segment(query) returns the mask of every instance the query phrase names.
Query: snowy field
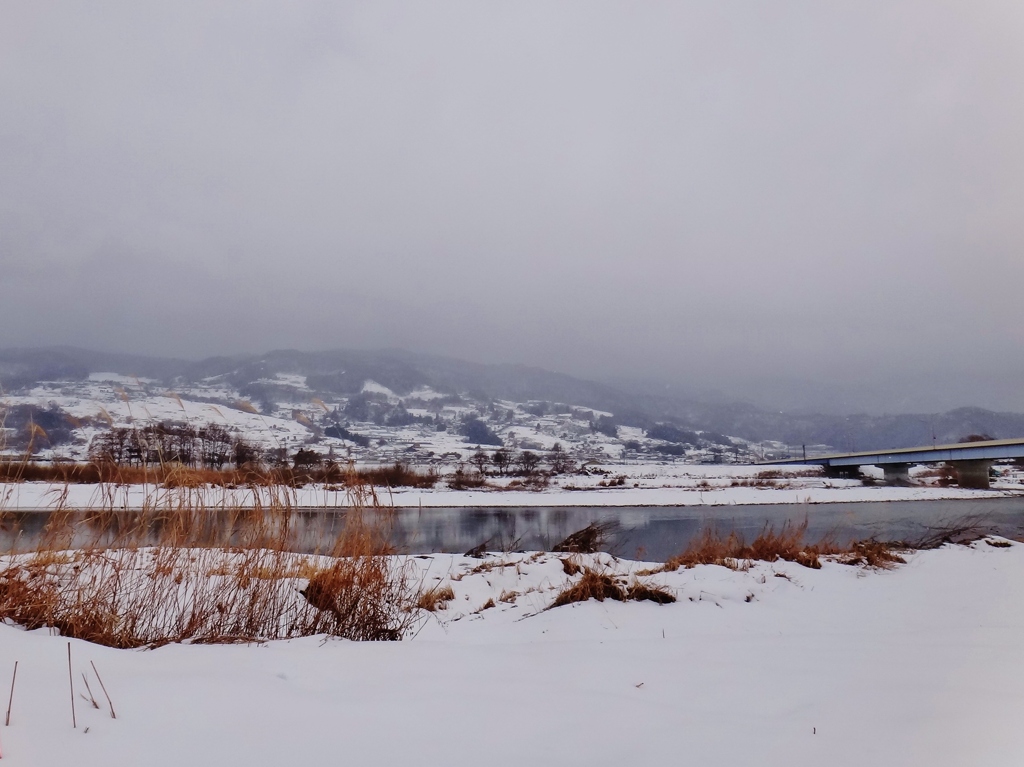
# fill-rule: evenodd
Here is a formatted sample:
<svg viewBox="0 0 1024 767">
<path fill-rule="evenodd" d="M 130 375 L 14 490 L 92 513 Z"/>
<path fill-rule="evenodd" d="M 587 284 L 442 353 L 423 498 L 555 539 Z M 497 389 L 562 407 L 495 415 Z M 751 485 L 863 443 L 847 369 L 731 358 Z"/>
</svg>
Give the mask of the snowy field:
<svg viewBox="0 0 1024 767">
<path fill-rule="evenodd" d="M 443 476 L 433 489 L 398 488 L 381 491 L 385 501 L 399 507 L 522 507 L 593 506 L 626 507 L 705 506 L 762 504 L 787 504 L 993 498 L 1024 494 L 1024 472 L 1017 467 L 1003 466 L 990 491 L 938 486 L 923 466 L 910 472 L 914 484 L 905 488 L 865 484 L 861 480 L 832 479 L 821 476 L 817 469 L 797 466 L 769 466 L 654 464 L 619 465 L 609 464 L 590 466 L 590 473 L 555 476 L 547 487 L 539 489 L 508 489 L 514 478 L 488 477 L 489 487 L 469 490 L 451 490 Z M 38 482 L 0 484 L 0 508 L 13 509 L 50 509 L 65 492 L 65 486 Z M 344 506 L 348 497 L 343 489 L 312 485 L 293 491 L 291 501 L 301 507 Z M 85 484 L 67 486 L 67 504 L 78 509 L 99 506 L 102 494 L 110 489 Z M 141 486 L 124 486 L 115 492 L 119 505 L 137 509 L 154 489 Z M 251 491 L 225 491 L 213 488 L 205 492 L 211 504 L 252 502 Z M 881 478 L 881 470 L 867 466 L 864 473 Z M 765 473 L 779 476 L 765 478 Z"/>
<path fill-rule="evenodd" d="M 982 542 L 915 553 L 893 571 L 875 571 L 829 562 L 817 571 L 789 563 L 758 564 L 743 572 L 710 565 L 650 576 L 680 598 L 676 604 L 589 602 L 545 610 L 569 577 L 553 555 L 508 555 L 478 560 L 448 555 L 413 559 L 425 583 L 451 584 L 455 595 L 446 609 L 425 617 L 416 637 L 398 643 L 362 643 L 314 638 L 261 645 L 172 645 L 153 650 L 113 650 L 73 640 L 76 692 L 84 692 L 81 673 L 88 672 L 99 709 L 77 698 L 78 729 L 71 728 L 66 639 L 0 625 L 0 692 L 5 694 L 15 660 L 19 662 L 10 726 L 0 728 L 5 765 L 241 765 L 355 764 L 497 765 L 755 764 L 760 765 L 1024 765 L 1021 716 L 1024 711 L 1024 545 L 998 547 Z M 113 720 L 88 662 L 95 662 L 117 711 Z M 643 564 L 598 557 L 616 573 L 635 573 Z"/>
</svg>

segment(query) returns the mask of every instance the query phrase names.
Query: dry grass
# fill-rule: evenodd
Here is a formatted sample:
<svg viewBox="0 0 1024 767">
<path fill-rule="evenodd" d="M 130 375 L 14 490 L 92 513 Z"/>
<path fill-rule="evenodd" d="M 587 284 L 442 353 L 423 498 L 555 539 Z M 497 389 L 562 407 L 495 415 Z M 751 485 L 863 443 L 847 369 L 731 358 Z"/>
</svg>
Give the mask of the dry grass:
<svg viewBox="0 0 1024 767">
<path fill-rule="evenodd" d="M 489 572 L 496 569 L 503 572 L 506 567 L 510 568 L 515 567 L 519 571 L 518 562 L 506 560 L 503 558 L 500 557 L 482 562 L 470 570 L 468 574 L 472 575 Z"/>
<path fill-rule="evenodd" d="M 560 560 L 563 567 L 563 572 L 567 575 L 572 576 L 582 572 L 583 567 L 575 557 L 569 557 Z"/>
<path fill-rule="evenodd" d="M 887 569 L 906 561 L 900 554 L 909 550 L 931 548 L 949 542 L 966 542 L 981 537 L 978 526 L 970 522 L 938 528 L 915 543 L 878 541 L 874 539 L 855 541 L 845 546 L 838 546 L 830 535 L 814 543 L 805 541 L 807 521 L 797 526 L 786 522 L 778 533 L 768 524 L 749 546 L 740 534 L 733 532 L 723 537 L 714 528 L 706 529 L 690 543 L 685 551 L 669 560 L 663 567 L 638 573 L 642 575 L 705 564 L 716 564 L 736 570 L 745 570 L 755 561 L 775 562 L 779 560 L 790 561 L 815 570 L 821 567 L 820 557 L 829 557 L 840 563 L 880 569 Z"/>
<path fill-rule="evenodd" d="M 858 565 L 878 569 L 889 569 L 898 564 L 902 564 L 907 561 L 898 553 L 899 547 L 895 544 L 870 539 L 852 543 L 849 551 L 838 555 L 836 560 L 842 563 L 852 565 Z"/>
<path fill-rule="evenodd" d="M 582 577 L 576 582 L 563 589 L 557 596 L 551 607 L 562 606 L 576 602 L 583 602 L 593 599 L 602 602 L 606 599 L 621 601 L 626 601 L 626 592 L 611 576 L 605 573 L 601 573 L 589 568 L 584 568 Z"/>
<path fill-rule="evenodd" d="M 613 521 L 595 522 L 582 529 L 571 534 L 555 546 L 551 551 L 563 553 L 595 553 L 604 548 L 613 534 L 618 530 L 619 524 Z"/>
<path fill-rule="evenodd" d="M 435 472 L 421 473 L 401 463 L 384 467 L 359 469 L 335 466 L 305 469 L 273 468 L 258 466 L 222 470 L 190 467 L 171 462 L 155 466 L 121 466 L 110 462 L 66 463 L 44 464 L 26 460 L 0 462 L 0 482 L 38 481 L 65 484 L 96 484 L 105 483 L 121 485 L 155 484 L 168 488 L 186 487 L 195 488 L 206 486 L 231 488 L 255 486 L 270 487 L 278 486 L 297 487 L 312 483 L 332 484 L 347 487 L 353 483 L 383 487 L 406 487 L 431 488 L 439 481 Z"/>
<path fill-rule="evenodd" d="M 448 487 L 453 490 L 460 490 L 489 488 L 493 487 L 487 481 L 486 476 L 480 472 L 469 471 L 459 467 L 447 480 Z"/>
<path fill-rule="evenodd" d="M 450 584 L 441 585 L 439 584 L 421 593 L 416 603 L 418 608 L 431 612 L 446 609 L 449 602 L 455 599 L 455 594 Z"/>
<path fill-rule="evenodd" d="M 967 515 L 939 525 L 929 527 L 927 532 L 906 544 L 907 548 L 926 550 L 934 549 L 947 544 L 962 544 L 969 543 L 984 537 L 988 529 L 983 515 Z"/>
<path fill-rule="evenodd" d="M 617 601 L 652 601 L 659 604 L 668 604 L 676 601 L 676 597 L 666 588 L 658 585 L 646 584 L 635 579 L 627 586 L 623 586 L 614 576 L 586 567 L 582 567 L 582 576 L 577 582 L 568 584 L 556 597 L 548 609 L 578 602 L 583 602 L 593 599 L 602 602 L 606 599 Z"/>
<path fill-rule="evenodd" d="M 749 546 L 740 534 L 733 532 L 724 537 L 714 528 L 705 529 L 700 536 L 696 537 L 681 554 L 668 560 L 664 569 L 671 570 L 703 564 L 716 564 L 736 569 L 745 561 L 757 560 L 770 562 L 780 560 L 792 561 L 807 567 L 816 569 L 822 567 L 818 558 L 822 555 L 839 553 L 839 549 L 827 538 L 812 545 L 805 541 L 807 521 L 796 526 L 786 522 L 778 533 L 771 525 L 766 526 L 755 540 Z"/>
<path fill-rule="evenodd" d="M 0 573 L 0 617 L 30 628 L 53 627 L 66 636 L 124 648 L 179 642 L 258 641 L 323 634 L 358 640 L 400 640 L 416 621 L 416 595 L 407 566 L 392 556 L 388 541 L 393 510 L 381 505 L 373 491 L 352 479 L 349 508 L 342 529 L 315 542 L 316 555 L 296 554 L 296 550 L 310 545 L 296 525 L 296 515 L 287 490 L 261 494 L 255 507 L 210 506 L 204 494 L 185 488 L 147 497 L 146 507 L 132 516 L 117 512 L 117 493 L 100 494 L 103 504 L 83 518 L 60 505 L 51 513 L 35 550 L 3 557 Z"/>
<path fill-rule="evenodd" d="M 650 601 L 660 604 L 669 604 L 677 601 L 676 597 L 665 587 L 658 585 L 647 584 L 643 583 L 638 580 L 634 580 L 626 589 L 626 599 L 634 601 Z"/>
</svg>

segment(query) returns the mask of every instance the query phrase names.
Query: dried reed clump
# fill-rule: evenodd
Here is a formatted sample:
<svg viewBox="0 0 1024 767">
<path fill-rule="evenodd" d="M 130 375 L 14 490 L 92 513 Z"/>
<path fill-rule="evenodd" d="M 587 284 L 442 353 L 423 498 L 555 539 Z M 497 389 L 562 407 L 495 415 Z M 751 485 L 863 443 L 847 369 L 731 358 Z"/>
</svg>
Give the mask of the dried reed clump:
<svg viewBox="0 0 1024 767">
<path fill-rule="evenodd" d="M 947 544 L 966 544 L 982 538 L 989 531 L 984 515 L 967 515 L 929 527 L 927 532 L 906 544 L 903 548 L 926 550 L 938 548 Z"/>
<path fill-rule="evenodd" d="M 735 569 L 747 568 L 752 561 L 790 561 L 816 570 L 821 567 L 820 557 L 827 556 L 840 563 L 882 569 L 906 562 L 899 552 L 930 547 L 949 541 L 962 542 L 980 537 L 977 525 L 970 521 L 944 527 L 924 537 L 916 543 L 887 542 L 870 539 L 855 541 L 845 546 L 839 546 L 829 535 L 814 544 L 805 541 L 807 521 L 799 525 L 785 523 L 778 533 L 768 524 L 751 544 L 746 544 L 742 536 L 735 531 L 724 537 L 714 529 L 706 529 L 692 541 L 684 552 L 668 561 L 663 567 L 648 572 L 667 571 L 703 564 L 716 564 Z"/>
<path fill-rule="evenodd" d="M 611 599 L 617 601 L 625 601 L 626 597 L 625 591 L 610 575 L 598 572 L 589 568 L 584 568 L 582 577 L 575 583 L 568 586 L 558 594 L 551 607 L 562 606 L 576 602 L 584 602 L 590 599 L 595 599 L 602 602 L 606 599 Z"/>
<path fill-rule="evenodd" d="M 447 480 L 448 487 L 453 490 L 461 490 L 487 488 L 491 487 L 483 473 L 467 471 L 460 466 Z"/>
<path fill-rule="evenodd" d="M 147 500 L 147 508 L 128 516 L 111 506 L 92 511 L 85 519 L 63 508 L 52 514 L 36 551 L 6 556 L 0 566 L 0 617 L 31 628 L 56 627 L 63 635 L 123 648 L 182 642 L 260 641 L 323 634 L 357 640 L 400 640 L 415 622 L 416 593 L 408 567 L 393 555 L 387 540 L 392 510 L 381 506 L 370 488 L 353 484 L 350 509 L 340 532 L 316 542 L 317 555 L 298 554 L 300 532 L 287 492 L 264 495 L 255 507 L 208 506 L 204 495 L 183 489 Z M 82 534 L 92 534 L 92 542 L 81 543 Z"/>
<path fill-rule="evenodd" d="M 411 624 L 411 597 L 405 578 L 395 578 L 389 560 L 380 556 L 357 556 L 337 559 L 328 567 L 315 574 L 300 593 L 317 612 L 311 624 L 304 626 L 304 635 L 325 634 L 355 640 L 371 641 L 378 640 L 396 641 L 401 639 Z"/>
<path fill-rule="evenodd" d="M 898 545 L 880 541 L 870 539 L 851 543 L 850 550 L 839 555 L 836 561 L 851 565 L 858 565 L 878 569 L 890 569 L 897 564 L 902 564 L 907 561 L 898 552 Z"/>
<path fill-rule="evenodd" d="M 616 521 L 593 522 L 582 529 L 572 533 L 554 547 L 551 551 L 563 553 L 595 553 L 605 547 L 611 537 L 618 529 L 619 525 Z"/>
<path fill-rule="evenodd" d="M 747 546 L 741 534 L 733 532 L 724 537 L 714 528 L 708 528 L 695 538 L 681 554 L 668 560 L 664 569 L 671 570 L 703 564 L 715 564 L 737 569 L 742 562 L 756 560 L 765 561 L 788 560 L 816 570 L 821 567 L 819 556 L 829 554 L 839 553 L 839 549 L 829 540 L 825 539 L 815 544 L 805 543 L 805 536 L 808 524 L 792 525 L 787 521 L 779 532 L 768 524 L 751 544 Z"/>
<path fill-rule="evenodd" d="M 575 557 L 568 557 L 560 560 L 565 574 L 571 576 L 582 572 L 583 567 Z"/>
<path fill-rule="evenodd" d="M 449 602 L 455 599 L 455 594 L 450 584 L 446 584 L 442 585 L 438 584 L 432 588 L 422 592 L 419 597 L 416 604 L 420 608 L 429 612 L 446 609 Z"/>
<path fill-rule="evenodd" d="M 650 601 L 660 604 L 669 604 L 677 601 L 676 597 L 664 586 L 648 584 L 643 583 L 638 580 L 634 580 L 626 589 L 626 599 L 633 601 Z"/>
<path fill-rule="evenodd" d="M 636 579 L 626 587 L 621 586 L 611 575 L 597 571 L 588 567 L 583 567 L 583 575 L 578 581 L 569 585 L 559 593 L 548 609 L 578 602 L 584 602 L 592 598 L 602 602 L 606 599 L 617 601 L 652 601 L 662 605 L 677 601 L 675 597 L 668 589 L 661 586 L 642 583 Z"/>
<path fill-rule="evenodd" d="M 279 486 L 298 487 L 311 483 L 323 483 L 347 486 L 351 484 L 367 484 L 384 487 L 404 487 L 431 488 L 439 481 L 436 472 L 421 473 L 400 462 L 391 466 L 362 469 L 334 465 L 300 469 L 251 465 L 235 468 L 216 469 L 187 466 L 172 461 L 148 466 L 128 466 L 100 460 L 83 463 L 70 462 L 49 464 L 33 462 L 27 454 L 25 459 L 0 461 L 0 482 L 38 481 L 55 483 L 88 484 L 108 483 L 122 485 L 156 484 L 167 488 L 208 486 L 215 487 Z"/>
</svg>

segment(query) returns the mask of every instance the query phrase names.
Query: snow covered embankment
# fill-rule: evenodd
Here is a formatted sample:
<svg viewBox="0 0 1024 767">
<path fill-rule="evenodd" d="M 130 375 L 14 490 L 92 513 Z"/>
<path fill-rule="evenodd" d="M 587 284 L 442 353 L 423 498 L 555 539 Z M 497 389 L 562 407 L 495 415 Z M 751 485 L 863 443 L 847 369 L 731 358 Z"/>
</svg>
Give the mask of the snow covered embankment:
<svg viewBox="0 0 1024 767">
<path fill-rule="evenodd" d="M 304 763 L 494 765 L 620 765 L 628 763 L 802 765 L 1020 765 L 1024 758 L 1019 722 L 1024 705 L 1024 546 L 978 543 L 915 553 L 893 571 L 874 571 L 828 562 L 818 571 L 785 562 L 755 564 L 745 571 L 707 565 L 649 577 L 678 596 L 677 603 L 594 601 L 544 610 L 570 578 L 555 555 L 516 554 L 476 560 L 446 554 L 412 559 L 426 585 L 451 585 L 453 597 L 410 641 L 375 643 L 309 638 L 258 645 L 172 645 L 149 651 L 123 651 L 72 641 L 76 681 L 94 660 L 117 708 L 118 719 L 78 699 L 78 729 L 72 729 L 68 696 L 67 639 L 0 626 L 0 659 L 20 662 L 10 727 L 0 729 L 5 760 L 10 764 L 282 765 Z M 648 565 L 594 555 L 582 561 L 599 562 L 628 578 Z"/>
</svg>

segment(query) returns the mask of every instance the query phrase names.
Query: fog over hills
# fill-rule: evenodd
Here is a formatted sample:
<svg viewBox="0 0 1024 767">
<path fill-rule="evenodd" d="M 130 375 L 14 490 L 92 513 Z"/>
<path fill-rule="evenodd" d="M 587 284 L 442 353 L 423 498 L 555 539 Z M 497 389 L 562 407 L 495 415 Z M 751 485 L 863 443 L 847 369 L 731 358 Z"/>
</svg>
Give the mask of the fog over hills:
<svg viewBox="0 0 1024 767">
<path fill-rule="evenodd" d="M 153 379 L 168 388 L 217 378 L 254 402 L 266 407 L 284 398 L 274 376 L 295 375 L 304 377 L 308 396 L 351 397 L 361 393 L 369 380 L 402 396 L 424 387 L 443 394 L 468 394 L 478 401 L 547 402 L 611 412 L 617 424 L 648 429 L 660 422 L 756 442 L 772 440 L 792 445 L 827 445 L 839 450 L 866 450 L 950 442 L 971 434 L 987 434 L 997 439 L 1024 436 L 1024 415 L 967 407 L 937 413 L 903 414 L 831 413 L 772 410 L 715 393 L 687 394 L 659 385 L 622 381 L 601 383 L 534 367 L 487 364 L 399 350 L 336 350 L 317 352 L 277 350 L 263 354 L 188 360 L 97 352 L 71 347 L 0 350 L 0 385 L 10 394 L 41 381 L 80 381 L 101 372 Z"/>
</svg>

